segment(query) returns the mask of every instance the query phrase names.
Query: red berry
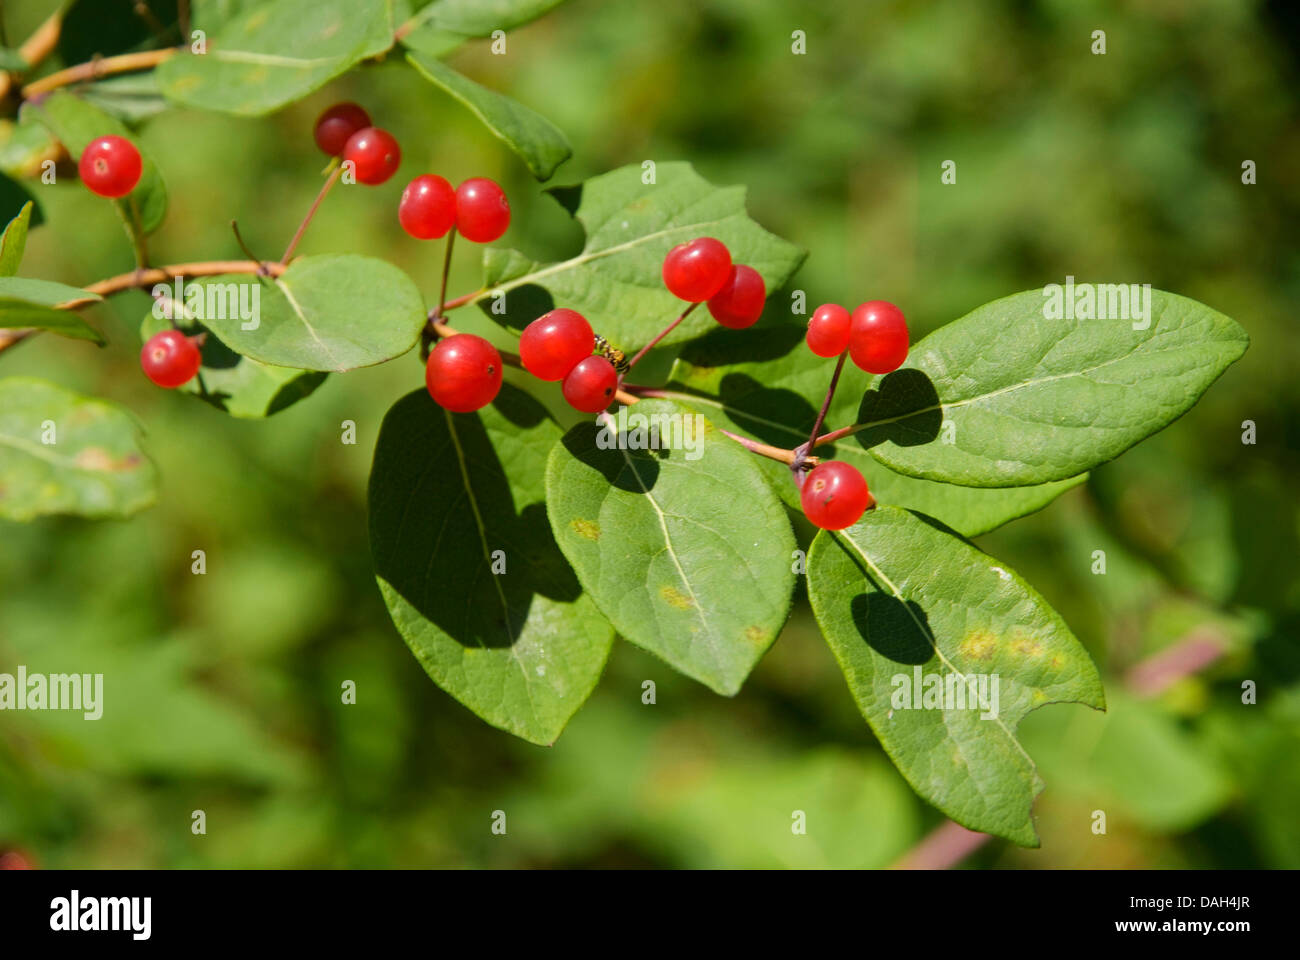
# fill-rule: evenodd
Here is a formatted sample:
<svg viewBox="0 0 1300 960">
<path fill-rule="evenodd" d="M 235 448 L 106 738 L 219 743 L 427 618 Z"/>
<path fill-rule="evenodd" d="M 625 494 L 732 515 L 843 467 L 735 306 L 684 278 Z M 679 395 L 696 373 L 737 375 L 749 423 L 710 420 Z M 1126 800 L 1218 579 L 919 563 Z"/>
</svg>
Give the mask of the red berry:
<svg viewBox="0 0 1300 960">
<path fill-rule="evenodd" d="M 426 384 L 432 399 L 449 411 L 464 413 L 475 411 L 489 404 L 498 394 L 502 381 L 502 361 L 496 348 L 485 339 L 471 334 L 456 334 L 440 340 L 430 353 L 426 368 Z"/>
<path fill-rule="evenodd" d="M 806 516 L 814 525 L 824 529 L 837 530 L 852 526 L 874 502 L 863 475 L 851 465 L 842 461 L 827 461 L 817 465 L 805 476 L 801 490 L 801 505 Z"/>
<path fill-rule="evenodd" d="M 862 370 L 875 374 L 884 374 L 896 370 L 906 359 L 909 347 L 909 336 L 903 313 L 896 305 L 883 301 L 869 301 L 858 306 L 852 313 L 849 348 L 851 360 Z"/>
<path fill-rule="evenodd" d="M 727 328 L 740 329 L 749 327 L 757 321 L 763 310 L 766 297 L 765 283 L 757 271 L 747 265 L 737 265 L 732 267 L 729 277 L 721 289 L 708 302 L 708 309 L 717 322 Z"/>
<path fill-rule="evenodd" d="M 604 357 L 592 355 L 586 358 L 573 367 L 563 381 L 562 390 L 565 399 L 573 408 L 586 413 L 597 413 L 605 410 L 613 399 L 617 389 L 618 375 L 612 364 Z"/>
<path fill-rule="evenodd" d="M 33 869 L 32 863 L 24 856 L 18 852 L 13 850 L 0 854 L 0 870 L 28 870 Z"/>
<path fill-rule="evenodd" d="M 401 159 L 400 145 L 391 134 L 379 128 L 367 126 L 357 131 L 348 139 L 343 149 L 343 160 L 353 162 L 356 180 L 361 183 L 377 185 L 387 181 L 399 167 Z"/>
<path fill-rule="evenodd" d="M 668 290 L 680 299 L 690 302 L 700 302 L 708 300 L 720 291 L 727 282 L 731 271 L 731 256 L 726 246 L 715 238 L 704 237 L 673 247 L 665 258 L 662 270 L 663 279 Z"/>
<path fill-rule="evenodd" d="M 594 347 L 594 334 L 587 320 L 574 310 L 561 308 L 548 312 L 529 324 L 521 334 L 519 351 L 522 364 L 532 374 L 545 381 L 561 381 L 580 362 L 591 355 Z"/>
<path fill-rule="evenodd" d="M 425 174 L 415 178 L 405 189 L 399 203 L 399 221 L 408 234 L 418 239 L 427 240 L 441 238 L 454 226 L 456 214 L 456 194 L 449 182 L 441 176 Z"/>
<path fill-rule="evenodd" d="M 79 175 L 83 182 L 92 192 L 104 197 L 119 198 L 131 192 L 139 181 L 142 171 L 142 159 L 137 149 L 129 140 L 115 135 L 96 138 L 84 149 L 79 162 Z"/>
<path fill-rule="evenodd" d="M 319 116 L 314 129 L 314 138 L 319 148 L 329 156 L 337 156 L 342 153 L 350 137 L 360 130 L 371 126 L 370 116 L 363 108 L 353 102 L 343 102 L 330 107 Z"/>
<path fill-rule="evenodd" d="M 806 341 L 811 351 L 819 357 L 834 357 L 843 353 L 849 346 L 851 327 L 851 317 L 849 311 L 837 304 L 823 304 L 816 309 L 809 321 L 806 337 Z"/>
<path fill-rule="evenodd" d="M 166 329 L 152 336 L 144 345 L 141 352 L 141 366 L 150 380 L 159 386 L 166 388 L 176 388 L 188 382 L 198 373 L 201 363 L 200 351 L 196 344 L 177 329 Z"/>
<path fill-rule="evenodd" d="M 456 226 L 460 233 L 470 241 L 482 243 L 494 241 L 504 234 L 510 222 L 510 207 L 504 191 L 496 182 L 488 178 L 476 177 L 465 180 L 456 190 Z"/>
</svg>

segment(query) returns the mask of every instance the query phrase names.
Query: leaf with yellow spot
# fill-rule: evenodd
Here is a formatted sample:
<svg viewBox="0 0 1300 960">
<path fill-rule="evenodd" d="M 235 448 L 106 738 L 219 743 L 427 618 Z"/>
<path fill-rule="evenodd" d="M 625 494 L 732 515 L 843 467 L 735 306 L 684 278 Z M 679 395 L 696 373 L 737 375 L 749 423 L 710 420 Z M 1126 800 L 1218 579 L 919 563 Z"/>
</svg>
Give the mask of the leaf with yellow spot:
<svg viewBox="0 0 1300 960">
<path fill-rule="evenodd" d="M 52 383 L 24 377 L 0 379 L 0 517 L 23 521 L 47 514 L 74 514 L 91 517 L 126 517 L 153 503 L 156 495 L 156 470 L 138 446 L 139 426 L 129 411 L 110 403 L 71 392 Z"/>
<path fill-rule="evenodd" d="M 808 557 L 809 595 L 816 618 L 844 673 L 855 701 L 891 759 L 919 794 L 966 828 L 1002 836 L 1024 846 L 1038 846 L 1031 806 L 1044 785 L 1033 762 L 1016 737 L 1017 724 L 1029 712 L 1042 704 L 1073 702 L 1104 710 L 1104 695 L 1095 664 L 1057 612 L 1018 575 L 934 521 L 904 510 L 882 506 L 868 512 L 857 525 L 841 532 L 819 532 Z M 921 706 L 920 691 L 911 696 L 919 672 L 923 688 L 941 681 L 952 694 L 939 708 Z M 957 698 L 958 690 L 977 695 Z"/>
</svg>

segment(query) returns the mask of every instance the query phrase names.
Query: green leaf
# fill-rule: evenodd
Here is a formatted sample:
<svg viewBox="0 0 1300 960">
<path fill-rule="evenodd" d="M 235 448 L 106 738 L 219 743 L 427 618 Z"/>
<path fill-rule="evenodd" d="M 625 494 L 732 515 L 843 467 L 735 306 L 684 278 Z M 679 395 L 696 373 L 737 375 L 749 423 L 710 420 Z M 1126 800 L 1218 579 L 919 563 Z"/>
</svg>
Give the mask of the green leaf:
<svg viewBox="0 0 1300 960">
<path fill-rule="evenodd" d="M 435 0 L 413 17 L 412 31 L 429 28 L 470 37 L 486 37 L 496 30 L 507 31 L 536 19 L 560 4 L 565 0 Z"/>
<path fill-rule="evenodd" d="M 649 341 L 682 311 L 684 304 L 665 289 L 662 278 L 663 257 L 674 245 L 702 236 L 712 236 L 727 244 L 736 262 L 750 265 L 762 275 L 770 292 L 782 287 L 803 262 L 806 252 L 763 229 L 745 214 L 745 187 L 716 188 L 697 174 L 688 162 L 658 163 L 655 184 L 642 183 L 642 165 L 632 164 L 573 186 L 548 190 L 584 227 L 587 237 L 583 251 L 572 259 L 556 263 L 538 263 L 511 249 L 489 248 L 484 255 L 485 289 L 507 293 L 505 314 L 488 313 L 493 320 L 519 330 L 553 305 L 583 312 L 598 333 L 629 354 Z M 695 338 L 716 326 L 707 311 L 700 308 L 661 342 L 667 346 Z"/>
<path fill-rule="evenodd" d="M 395 25 L 392 0 L 279 0 L 247 10 L 221 27 L 204 54 L 185 53 L 171 58 L 157 68 L 159 87 L 166 98 L 183 105 L 250 116 L 263 115 L 302 98 L 365 59 L 382 54 L 392 47 Z"/>
<path fill-rule="evenodd" d="M 795 541 L 785 512 L 753 462 L 755 457 L 721 434 L 705 418 L 676 403 L 648 399 L 625 411 L 629 419 L 606 435 L 593 422 L 576 425 L 551 452 L 547 469 L 547 510 L 556 540 L 596 603 L 623 636 L 664 659 L 677 670 L 725 695 L 733 695 L 783 628 L 795 583 L 792 564 Z M 603 449 L 598 445 L 616 435 L 630 447 L 639 441 L 633 416 L 660 417 L 674 428 L 660 430 L 661 449 Z"/>
<path fill-rule="evenodd" d="M 1019 486 L 1069 478 L 1104 463 L 1179 418 L 1246 349 L 1249 337 L 1235 321 L 1193 300 L 1161 291 L 1151 291 L 1149 328 L 1138 330 L 1126 319 L 1051 319 L 1046 316 L 1044 291 L 1027 291 L 993 302 L 935 331 L 915 345 L 905 367 L 881 379 L 861 405 L 858 439 L 879 461 L 904 474 L 953 483 L 991 487 Z M 943 426 L 950 431 L 953 443 L 934 442 Z"/>
<path fill-rule="evenodd" d="M 10 178 L 17 180 L 37 178 L 42 174 L 45 161 L 57 161 L 61 152 L 58 142 L 43 124 L 28 115 L 18 122 L 0 119 L 0 170 Z M 4 195 L 0 199 L 4 205 L 0 211 L 17 211 L 30 197 L 23 188 L 4 179 L 0 179 Z M 42 222 L 39 203 L 33 215 L 33 227 Z M 7 195 L 11 193 L 22 198 L 14 204 Z"/>
<path fill-rule="evenodd" d="M 101 297 L 88 291 L 51 281 L 0 275 L 0 329 L 38 328 L 76 339 L 89 339 L 101 344 L 105 342 L 101 334 L 72 310 L 54 308 L 59 304 L 75 301 L 99 301 Z"/>
<path fill-rule="evenodd" d="M 90 517 L 126 517 L 155 502 L 156 473 L 154 467 L 138 446 L 139 427 L 131 414 L 119 406 L 75 393 L 45 381 L 22 377 L 0 379 L 0 517 L 20 521 L 47 514 L 77 514 Z"/>
<path fill-rule="evenodd" d="M 30 192 L 23 186 L 6 175 L 0 173 L 0 219 L 7 215 L 11 218 L 18 215 L 24 206 L 31 204 L 35 204 L 32 215 L 32 226 L 38 225 L 44 221 L 40 206 Z"/>
<path fill-rule="evenodd" d="M 24 118 L 31 112 L 64 146 L 74 159 L 79 157 L 89 143 L 101 136 L 116 135 L 128 139 L 140 150 L 143 166 L 140 181 L 134 190 L 125 197 L 114 201 L 129 223 L 137 210 L 142 228 L 148 234 L 159 227 L 166 215 L 167 197 L 165 185 L 155 164 L 129 129 L 119 120 L 68 91 L 57 90 L 42 98 L 27 101 L 22 108 Z"/>
<path fill-rule="evenodd" d="M 534 176 L 539 180 L 549 179 L 557 167 L 572 155 L 572 149 L 563 132 L 548 120 L 514 100 L 475 83 L 431 56 L 421 52 L 408 53 L 408 59 L 424 77 L 450 94 L 475 113 L 489 129 L 523 159 Z"/>
<path fill-rule="evenodd" d="M 787 325 L 738 331 L 719 329 L 686 346 L 671 370 L 669 387 L 661 393 L 698 409 L 722 427 L 789 450 L 807 441 L 833 371 L 834 362 L 815 357 L 803 344 L 803 328 Z M 817 456 L 848 461 L 861 471 L 878 503 L 919 510 L 971 538 L 1042 508 L 1068 489 L 1084 481 L 1083 476 L 1043 485 L 997 489 L 966 487 L 908 477 L 886 468 L 849 438 L 817 449 Z M 844 368 L 822 432 L 850 424 L 871 377 L 849 362 Z M 756 458 L 759 466 L 782 498 L 792 509 L 801 510 L 798 493 L 787 466 L 771 459 Z"/>
<path fill-rule="evenodd" d="M 29 69 L 29 65 L 18 50 L 8 47 L 0 47 L 0 70 L 18 73 L 22 73 Z"/>
<path fill-rule="evenodd" d="M 808 559 L 808 590 L 814 613 L 844 673 L 855 701 L 888 754 L 917 793 L 962 825 L 1035 847 L 1038 842 L 1031 814 L 1033 801 L 1043 785 L 1034 765 L 1015 735 L 1018 724 L 1029 711 L 1049 702 L 1078 702 L 1104 710 L 1102 687 L 1094 663 L 1057 613 L 1018 575 L 960 539 L 907 511 L 880 506 L 847 531 L 818 533 Z M 963 679 L 997 678 L 997 716 L 977 705 L 917 708 L 904 695 L 919 671 L 926 683 L 961 685 Z"/>
<path fill-rule="evenodd" d="M 23 255 L 34 204 L 29 200 L 22 207 L 18 214 L 9 222 L 0 238 L 0 276 L 10 277 L 16 274 Z"/>
<path fill-rule="evenodd" d="M 328 374 L 268 365 L 235 353 L 214 336 L 208 336 L 201 347 L 202 363 L 198 376 L 177 389 L 196 396 L 236 418 L 259 419 L 272 415 L 307 397 L 324 382 Z M 142 322 L 141 337 L 145 340 L 171 325 L 167 320 L 151 313 Z M 205 329 L 197 323 L 178 320 L 178 326 L 189 336 L 201 334 Z"/>
<path fill-rule="evenodd" d="M 423 388 L 404 397 L 386 414 L 377 443 L 369 490 L 371 551 L 380 588 L 398 630 L 434 682 L 483 719 L 532 743 L 551 744 L 594 689 L 612 645 L 613 631 L 580 587 L 556 546 L 543 514 L 545 456 L 562 432 L 536 401 L 507 383 L 494 404 L 472 415 L 451 414 L 437 407 Z M 493 565 L 503 559 L 505 573 Z"/>
<path fill-rule="evenodd" d="M 79 89 L 79 95 L 87 102 L 120 119 L 126 123 L 137 124 L 166 110 L 170 106 L 159 91 L 156 72 L 147 72 L 109 77 Z"/>
<path fill-rule="evenodd" d="M 318 371 L 343 371 L 385 362 L 412 349 L 427 320 L 422 298 L 413 281 L 397 267 L 375 258 L 347 254 L 296 258 L 283 275 L 274 281 L 234 275 L 188 281 L 183 295 L 191 313 L 233 351 L 268 365 Z"/>
</svg>

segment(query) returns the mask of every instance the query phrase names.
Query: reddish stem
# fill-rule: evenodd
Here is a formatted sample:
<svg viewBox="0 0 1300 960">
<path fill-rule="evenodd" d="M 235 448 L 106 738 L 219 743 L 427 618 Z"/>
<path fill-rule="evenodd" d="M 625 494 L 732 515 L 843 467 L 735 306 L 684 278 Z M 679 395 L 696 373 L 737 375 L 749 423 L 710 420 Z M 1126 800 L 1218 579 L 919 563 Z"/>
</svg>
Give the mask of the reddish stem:
<svg viewBox="0 0 1300 960">
<path fill-rule="evenodd" d="M 644 355 L 661 341 L 679 325 L 699 304 L 698 302 L 690 305 L 671 323 L 632 357 L 628 363 L 625 372 L 633 367 Z"/>
<path fill-rule="evenodd" d="M 341 175 L 342 165 L 335 160 L 335 166 L 297 230 L 289 244 L 280 262 L 283 266 L 287 264 L 324 199 Z"/>
</svg>

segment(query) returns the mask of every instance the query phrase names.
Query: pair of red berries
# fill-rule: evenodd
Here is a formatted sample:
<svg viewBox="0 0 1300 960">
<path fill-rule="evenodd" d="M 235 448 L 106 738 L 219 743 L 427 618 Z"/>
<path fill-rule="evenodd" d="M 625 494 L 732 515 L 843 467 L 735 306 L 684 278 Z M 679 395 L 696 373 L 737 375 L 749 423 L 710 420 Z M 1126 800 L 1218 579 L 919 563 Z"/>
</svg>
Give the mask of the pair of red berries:
<svg viewBox="0 0 1300 960">
<path fill-rule="evenodd" d="M 587 320 L 576 311 L 561 308 L 549 312 L 527 325 L 520 338 L 520 360 L 525 369 L 544 381 L 563 381 L 562 390 L 567 402 L 582 413 L 597 413 L 609 406 L 618 388 L 618 372 L 606 357 L 593 354 L 596 338 Z M 502 379 L 502 362 L 498 351 L 486 339 L 470 334 L 456 334 L 440 341 L 430 353 L 426 367 L 426 385 L 430 394 L 439 405 L 454 412 L 473 412 L 492 402 L 500 390 Z"/>
<path fill-rule="evenodd" d="M 562 392 L 566 401 L 579 412 L 598 413 L 607 408 L 617 392 L 620 375 L 607 357 L 593 354 L 597 338 L 588 322 L 579 312 L 560 307 L 543 315 L 527 325 L 520 338 L 520 358 L 524 368 L 543 381 L 562 381 Z"/>
<path fill-rule="evenodd" d="M 909 336 L 903 312 L 894 304 L 883 301 L 869 301 L 860 305 L 850 314 L 842 305 L 824 304 L 815 310 L 809 322 L 805 340 L 813 353 L 821 357 L 839 356 L 847 349 L 852 360 L 860 369 L 873 374 L 886 374 L 898 369 L 906 359 L 909 347 Z"/>
<path fill-rule="evenodd" d="M 750 266 L 733 264 L 731 255 L 725 244 L 715 238 L 703 237 L 673 247 L 665 258 L 662 269 L 663 280 L 669 291 L 679 298 L 692 303 L 707 302 L 710 313 L 723 326 L 734 329 L 743 329 L 755 324 L 762 312 L 766 297 L 765 284 L 760 274 Z"/>
<path fill-rule="evenodd" d="M 342 156 L 343 160 L 351 163 L 357 182 L 372 185 L 385 183 L 398 169 L 401 159 L 400 145 L 389 132 L 373 125 L 367 112 L 356 103 L 346 102 L 329 107 L 318 119 L 314 131 L 314 138 L 319 148 L 330 157 Z"/>
<path fill-rule="evenodd" d="M 510 223 L 510 207 L 504 191 L 494 180 L 482 177 L 469 178 L 453 189 L 449 181 L 438 175 L 424 174 L 411 181 L 405 189 L 399 203 L 398 214 L 401 225 L 413 238 L 424 240 L 439 239 L 455 227 L 461 235 L 474 242 L 485 243 L 494 241 L 504 234 Z"/>
<path fill-rule="evenodd" d="M 127 139 L 113 134 L 94 139 L 83 151 L 79 161 L 79 176 L 88 189 L 100 196 L 111 198 L 120 198 L 130 193 L 137 186 L 142 174 L 142 158 L 137 148 Z"/>
</svg>

